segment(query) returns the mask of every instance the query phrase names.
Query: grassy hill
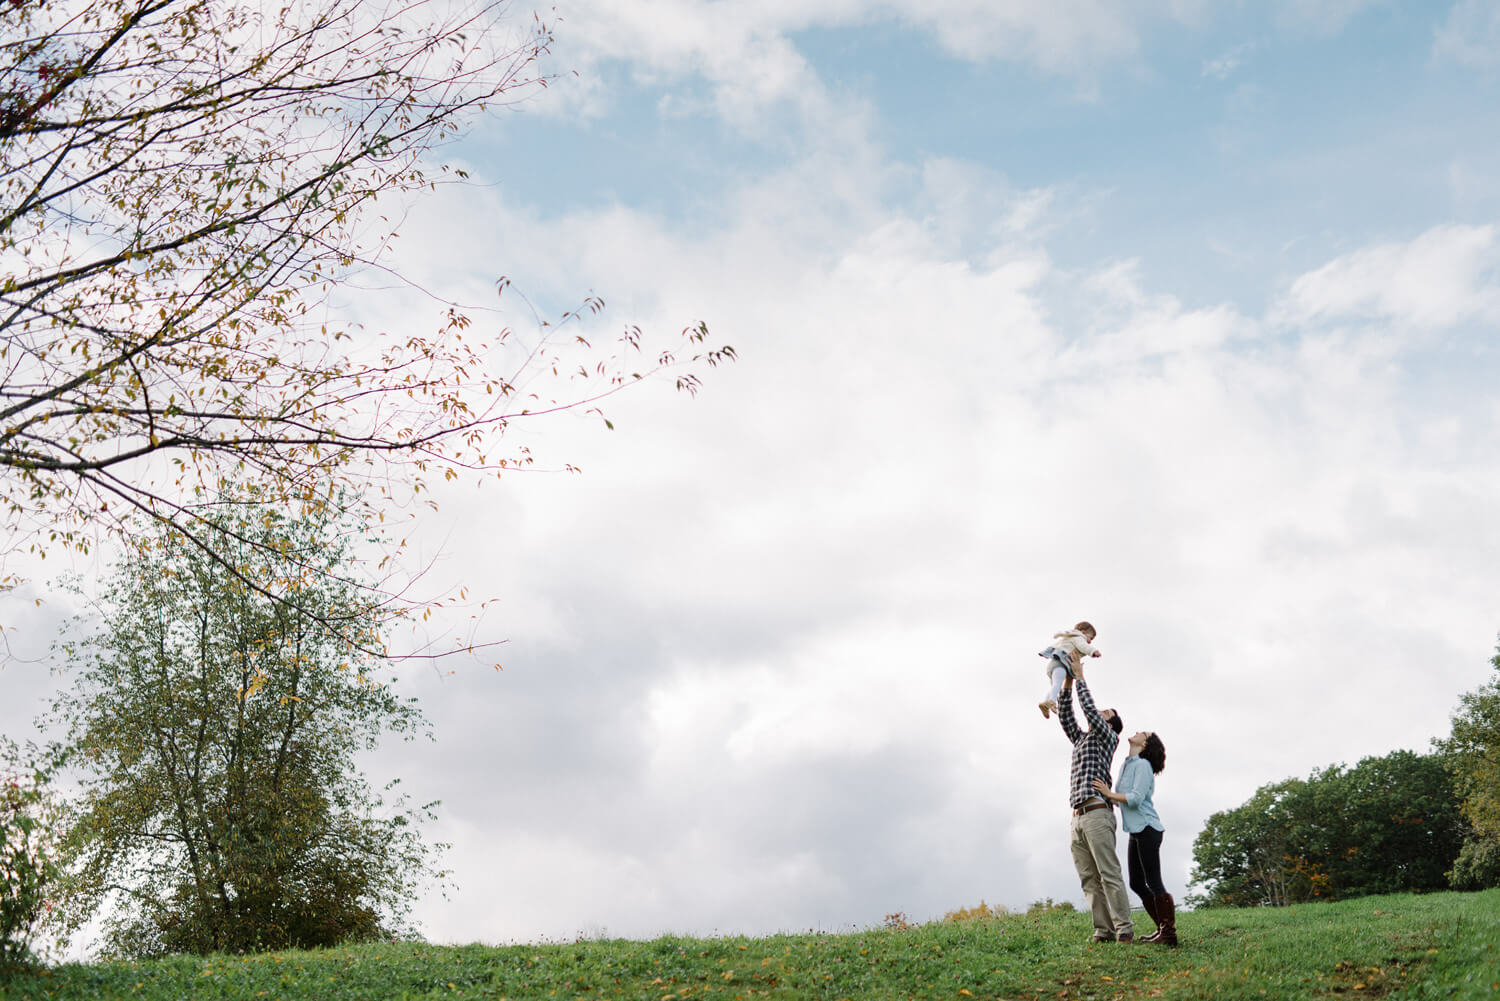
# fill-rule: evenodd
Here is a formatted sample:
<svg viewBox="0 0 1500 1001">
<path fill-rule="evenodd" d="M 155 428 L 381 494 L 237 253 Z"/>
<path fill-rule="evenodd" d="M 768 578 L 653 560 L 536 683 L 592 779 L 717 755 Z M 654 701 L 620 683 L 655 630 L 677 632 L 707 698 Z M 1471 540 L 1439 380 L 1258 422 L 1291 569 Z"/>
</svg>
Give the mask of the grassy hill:
<svg viewBox="0 0 1500 1001">
<path fill-rule="evenodd" d="M 1180 948 L 1091 944 L 1089 918 L 1080 912 L 1019 915 L 842 934 L 813 933 L 756 938 L 622 940 L 500 947 L 393 944 L 249 956 L 179 957 L 147 962 L 65 966 L 13 978 L 0 986 L 5 1001 L 256 999 L 291 1001 L 406 1001 L 410 999 L 527 999 L 681 1001 L 964 999 L 1289 999 L 1293 998 L 1500 999 L 1500 889 L 1477 894 L 1396 895 L 1278 909 L 1220 910 L 1179 914 Z"/>
</svg>

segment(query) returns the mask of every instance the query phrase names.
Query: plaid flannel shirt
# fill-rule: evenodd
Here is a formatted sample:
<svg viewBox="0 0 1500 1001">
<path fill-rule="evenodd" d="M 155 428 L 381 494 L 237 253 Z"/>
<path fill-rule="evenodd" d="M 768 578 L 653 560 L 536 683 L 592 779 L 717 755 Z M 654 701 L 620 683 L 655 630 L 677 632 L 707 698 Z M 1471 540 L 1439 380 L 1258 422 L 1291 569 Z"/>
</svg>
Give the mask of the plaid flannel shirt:
<svg viewBox="0 0 1500 1001">
<path fill-rule="evenodd" d="M 1070 806 L 1076 809 L 1088 800 L 1102 798 L 1092 785 L 1092 779 L 1101 779 L 1107 784 L 1111 783 L 1110 766 L 1120 738 L 1096 709 L 1086 684 L 1081 678 L 1073 683 L 1085 716 L 1091 729 L 1085 732 L 1079 730 L 1073 710 L 1071 689 L 1064 688 L 1060 696 L 1058 717 L 1065 734 L 1073 745 L 1070 768 Z"/>
</svg>

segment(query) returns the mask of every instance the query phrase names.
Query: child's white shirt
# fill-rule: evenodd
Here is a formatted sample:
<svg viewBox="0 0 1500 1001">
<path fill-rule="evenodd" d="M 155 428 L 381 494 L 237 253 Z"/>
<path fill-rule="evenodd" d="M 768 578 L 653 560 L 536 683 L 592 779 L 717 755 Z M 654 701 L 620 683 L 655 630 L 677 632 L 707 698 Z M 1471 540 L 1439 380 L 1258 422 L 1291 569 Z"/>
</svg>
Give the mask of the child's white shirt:
<svg viewBox="0 0 1500 1001">
<path fill-rule="evenodd" d="M 1083 633 L 1075 629 L 1069 629 L 1054 634 L 1054 642 L 1050 645 L 1055 649 L 1071 653 L 1076 651 L 1080 657 L 1093 656 L 1097 651 L 1088 641 Z"/>
</svg>

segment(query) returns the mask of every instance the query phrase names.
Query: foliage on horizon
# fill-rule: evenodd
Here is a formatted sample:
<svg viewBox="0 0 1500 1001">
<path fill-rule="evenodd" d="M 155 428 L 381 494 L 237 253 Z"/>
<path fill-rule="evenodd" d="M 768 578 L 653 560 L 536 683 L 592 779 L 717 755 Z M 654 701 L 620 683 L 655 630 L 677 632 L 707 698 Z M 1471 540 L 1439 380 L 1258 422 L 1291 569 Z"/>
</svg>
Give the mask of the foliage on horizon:
<svg viewBox="0 0 1500 1001">
<path fill-rule="evenodd" d="M 1433 741 L 1434 745 L 1445 754 L 1452 770 L 1464 817 L 1470 828 L 1450 876 L 1453 887 L 1463 889 L 1477 889 L 1500 886 L 1500 673 L 1472 692 L 1463 694 L 1452 718 L 1450 737 Z M 1500 656 L 1499 652 L 1491 660 L 1492 669 L 1500 672 Z"/>
<path fill-rule="evenodd" d="M 1026 914 L 1030 916 L 1053 913 L 1071 913 L 1077 910 L 1074 904 L 1069 901 L 1056 902 L 1050 896 L 1033 902 L 1028 908 Z"/>
<path fill-rule="evenodd" d="M 206 514 L 225 486 L 255 483 L 270 504 L 354 493 L 372 526 L 424 491 L 426 475 L 497 474 L 533 463 L 524 444 L 501 446 L 506 428 L 565 409 L 588 409 L 628 384 L 679 364 L 730 361 L 733 349 L 706 347 L 707 327 L 696 321 L 681 333 L 691 359 L 643 347 L 641 331 L 629 326 L 611 348 L 563 331 L 603 305 L 595 296 L 527 338 L 504 328 L 476 339 L 469 307 L 435 298 L 432 329 L 368 333 L 329 316 L 332 291 L 358 273 L 381 270 L 407 199 L 463 172 L 433 165 L 430 155 L 488 110 L 517 105 L 543 88 L 553 26 L 540 18 L 511 19 L 508 1 L 318 0 L 281 6 L 197 0 L 10 0 L 0 32 L 0 464 L 0 506 L 9 534 L 0 553 L 88 548 L 103 532 L 125 537 L 139 517 L 166 525 L 212 554 L 236 547 Z M 683 370 L 676 385 L 694 392 L 699 376 Z"/>
<path fill-rule="evenodd" d="M 942 920 L 947 923 L 959 923 L 971 921 L 990 920 L 1004 916 L 1009 913 L 1001 906 L 992 907 L 982 900 L 976 907 L 962 907 L 944 914 Z"/>
<path fill-rule="evenodd" d="M 64 841 L 66 871 L 63 917 L 71 928 L 101 913 L 108 947 L 121 955 L 311 947 L 404 934 L 410 899 L 432 877 L 438 847 L 422 840 L 420 826 L 435 804 L 413 809 L 402 797 L 386 803 L 358 770 L 355 758 L 389 733 L 410 739 L 427 731 L 415 699 L 400 699 L 378 678 L 381 619 L 360 585 L 350 529 L 325 507 L 289 515 L 264 506 L 224 500 L 212 515 L 225 537 L 238 540 L 234 572 L 165 528 L 134 541 L 105 585 L 93 631 L 65 637 L 58 647 L 71 682 L 56 698 L 50 719 L 65 736 L 56 753 L 79 786 Z M 288 565 L 299 567 L 297 577 L 278 581 L 286 597 L 274 601 L 246 582 L 286 573 Z"/>
<path fill-rule="evenodd" d="M 1459 851 L 1463 835 L 1458 801 L 1443 757 L 1399 750 L 1383 757 L 1366 757 L 1351 769 L 1340 765 L 1314 770 L 1307 779 L 1290 779 L 1262 786 L 1243 806 L 1211 815 L 1194 841 L 1192 883 L 1205 889 L 1194 901 L 1208 906 L 1279 906 L 1321 899 L 1332 900 L 1383 893 L 1447 889 L 1447 873 Z"/>
<path fill-rule="evenodd" d="M 960 923 L 971 921 L 996 920 L 1013 916 L 1013 912 L 1000 905 L 991 906 L 982 900 L 977 906 L 960 908 L 946 913 L 941 920 L 947 923 Z M 1055 913 L 1072 913 L 1076 911 L 1075 905 L 1067 901 L 1058 902 L 1048 897 L 1033 901 L 1024 912 L 1025 916 L 1032 917 Z M 901 919 L 904 927 L 916 927 L 905 923 L 905 915 L 899 913 L 887 916 L 885 927 L 890 928 L 893 918 Z"/>
</svg>

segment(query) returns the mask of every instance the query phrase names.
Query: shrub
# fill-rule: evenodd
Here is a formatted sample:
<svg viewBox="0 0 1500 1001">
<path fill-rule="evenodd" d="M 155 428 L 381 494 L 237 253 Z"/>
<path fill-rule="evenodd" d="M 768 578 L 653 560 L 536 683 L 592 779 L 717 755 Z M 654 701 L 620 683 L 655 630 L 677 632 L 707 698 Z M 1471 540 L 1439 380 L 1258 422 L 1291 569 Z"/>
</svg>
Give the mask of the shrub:
<svg viewBox="0 0 1500 1001">
<path fill-rule="evenodd" d="M 0 765 L 0 967 L 9 968 L 25 963 L 30 957 L 30 947 L 35 930 L 50 908 L 48 893 L 58 874 L 52 837 L 57 816 L 44 773 L 34 768 L 18 766 L 16 747 L 8 742 L 0 749 L 6 762 Z"/>
<path fill-rule="evenodd" d="M 1500 841 L 1470 837 L 1463 845 L 1448 875 L 1451 886 L 1457 890 L 1482 890 L 1500 886 Z"/>
<path fill-rule="evenodd" d="M 1048 897 L 1032 903 L 1027 911 L 1027 916 L 1034 916 L 1052 913 L 1071 913 L 1076 911 L 1074 904 L 1067 901 L 1055 902 L 1052 898 Z"/>
<path fill-rule="evenodd" d="M 944 923 L 956 923 L 997 918 L 1004 916 L 1007 912 L 1003 907 L 991 907 L 981 900 L 980 904 L 971 908 L 962 908 L 946 913 L 943 919 Z"/>
</svg>

